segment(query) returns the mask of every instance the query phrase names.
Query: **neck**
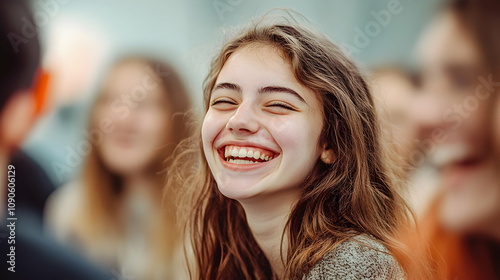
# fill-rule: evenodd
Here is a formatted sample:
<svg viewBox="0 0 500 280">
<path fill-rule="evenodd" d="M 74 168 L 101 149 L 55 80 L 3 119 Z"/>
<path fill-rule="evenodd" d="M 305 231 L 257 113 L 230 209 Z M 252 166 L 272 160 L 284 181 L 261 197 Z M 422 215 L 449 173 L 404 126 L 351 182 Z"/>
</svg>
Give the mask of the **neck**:
<svg viewBox="0 0 500 280">
<path fill-rule="evenodd" d="M 139 193 L 145 193 L 143 192 L 149 193 L 157 187 L 157 178 L 153 175 L 146 173 L 135 173 L 123 177 L 123 183 L 124 191 L 126 195 L 133 195 Z"/>
<path fill-rule="evenodd" d="M 251 230 L 256 241 L 265 254 L 270 263 L 273 270 L 277 275 L 281 275 L 284 271 L 284 265 L 286 258 L 288 242 L 287 238 L 287 234 L 283 235 L 284 230 L 293 206 L 298 198 L 297 191 L 285 193 L 277 193 L 264 197 L 256 197 L 249 200 L 244 200 L 240 202 L 244 209 L 246 214 L 248 223 Z"/>
<path fill-rule="evenodd" d="M 158 189 L 158 181 L 155 175 L 148 174 L 136 174 L 123 177 L 123 188 L 122 213 L 124 216 L 126 224 L 128 228 L 141 228 L 141 230 L 148 228 L 149 231 L 154 226 L 156 217 L 158 217 L 161 204 L 161 198 Z"/>
</svg>

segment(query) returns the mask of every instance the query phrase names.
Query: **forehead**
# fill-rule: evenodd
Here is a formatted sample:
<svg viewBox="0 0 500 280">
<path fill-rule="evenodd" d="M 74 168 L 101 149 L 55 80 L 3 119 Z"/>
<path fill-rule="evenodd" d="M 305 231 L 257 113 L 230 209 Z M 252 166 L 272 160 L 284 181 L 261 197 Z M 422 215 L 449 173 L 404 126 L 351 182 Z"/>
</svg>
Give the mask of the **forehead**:
<svg viewBox="0 0 500 280">
<path fill-rule="evenodd" d="M 108 77 L 108 80 L 117 79 L 127 77 L 131 78 L 133 77 L 137 78 L 143 76 L 147 74 L 146 67 L 147 69 L 147 63 L 140 60 L 126 60 L 128 61 L 123 61 L 116 64 L 111 70 Z"/>
<path fill-rule="evenodd" d="M 154 98 L 164 98 L 166 90 L 165 85 L 159 79 L 152 68 L 148 70 L 149 65 L 147 62 L 140 60 L 131 60 L 127 61 L 121 62 L 112 68 L 106 79 L 102 88 L 104 94 L 108 96 L 121 96 L 126 95 L 130 96 L 136 92 L 140 92 L 145 95 L 145 99 Z"/>
<path fill-rule="evenodd" d="M 475 41 L 469 33 L 460 23 L 457 17 L 451 12 L 444 13 L 434 21 L 424 34 L 417 49 L 418 56 L 425 65 L 430 65 L 450 63 L 477 64 L 480 60 L 480 53 Z"/>
<path fill-rule="evenodd" d="M 237 78 L 243 75 L 247 75 L 252 74 L 251 78 L 259 78 L 265 81 L 275 79 L 285 80 L 289 82 L 298 82 L 295 78 L 292 67 L 281 50 L 274 46 L 262 43 L 252 43 L 240 47 L 230 55 L 230 56 L 219 73 L 218 80 L 222 78 Z M 267 76 L 271 73 L 273 74 L 271 77 Z"/>
</svg>

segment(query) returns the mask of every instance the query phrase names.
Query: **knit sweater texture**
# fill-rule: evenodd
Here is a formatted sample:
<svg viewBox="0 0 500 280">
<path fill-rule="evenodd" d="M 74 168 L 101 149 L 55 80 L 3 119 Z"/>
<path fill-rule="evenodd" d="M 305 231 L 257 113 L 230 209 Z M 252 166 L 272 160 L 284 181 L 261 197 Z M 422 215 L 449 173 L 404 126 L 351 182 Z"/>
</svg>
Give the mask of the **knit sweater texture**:
<svg viewBox="0 0 500 280">
<path fill-rule="evenodd" d="M 359 235 L 342 243 L 331 252 L 324 256 L 303 279 L 306 280 L 402 280 L 406 279 L 404 271 L 399 264 L 389 252 L 385 246 L 368 235 Z"/>
</svg>

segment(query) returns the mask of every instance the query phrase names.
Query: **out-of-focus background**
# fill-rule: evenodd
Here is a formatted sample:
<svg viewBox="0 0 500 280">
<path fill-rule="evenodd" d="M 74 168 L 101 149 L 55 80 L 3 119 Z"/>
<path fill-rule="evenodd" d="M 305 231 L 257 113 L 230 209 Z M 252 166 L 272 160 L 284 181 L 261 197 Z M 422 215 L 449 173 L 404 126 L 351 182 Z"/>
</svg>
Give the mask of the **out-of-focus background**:
<svg viewBox="0 0 500 280">
<path fill-rule="evenodd" d="M 17 139 L 0 156 L 8 156 L 17 173 L 15 195 L 19 217 L 18 231 L 22 241 L 40 237 L 44 230 L 57 240 L 75 249 L 99 267 L 121 279 L 186 279 L 180 223 L 174 213 L 179 210 L 171 189 L 165 187 L 166 160 L 191 128 L 190 116 L 202 115 L 202 86 L 212 58 L 227 36 L 276 7 L 299 12 L 299 21 L 311 25 L 341 47 L 360 67 L 372 92 L 382 129 L 382 144 L 388 147 L 392 168 L 401 178 L 395 184 L 423 222 L 423 237 L 436 251 L 432 258 L 447 265 L 435 264 L 443 279 L 499 279 L 500 253 L 500 172 L 500 98 L 500 0 L 372 0 L 332 1 L 198 0 L 175 1 L 155 0 L 134 1 L 130 0 L 26 0 L 32 5 L 33 15 L 21 17 L 12 1 L 2 11 L 16 23 L 2 25 L 4 32 L 16 31 L 15 37 L 6 36 L 11 58 L 35 57 L 37 34 L 41 42 L 41 68 L 32 85 L 38 105 L 42 104 L 44 82 L 48 82 L 45 104 L 35 126 L 17 150 Z M 29 273 L 39 273 L 30 267 L 60 269 L 38 262 L 46 255 L 60 255 L 56 263 L 62 264 L 69 254 L 55 243 L 32 254 L 34 246 L 20 241 L 18 258 L 19 270 Z M 23 109 L 1 111 L 0 120 L 17 118 L 18 122 L 1 131 L 30 130 L 30 115 Z M 35 72 L 36 60 L 24 65 L 11 60 L 6 73 L 17 73 L 10 68 Z M 75 268 L 86 263 L 76 259 L 68 271 L 81 275 Z M 20 100 L 18 89 L 5 100 Z M 18 55 L 17 50 L 31 45 L 23 56 Z M 404 235 L 414 242 L 413 233 Z M 9 199 L 15 190 L 9 186 Z M 0 230 L 0 238 L 9 236 Z M 6 85 L 18 83 L 7 79 Z M 22 105 L 31 106 L 27 98 Z M 47 240 L 37 239 L 41 245 Z"/>
<path fill-rule="evenodd" d="M 44 53 L 43 64 L 54 73 L 52 95 L 55 99 L 53 105 L 58 108 L 41 120 L 24 144 L 25 149 L 34 155 L 57 186 L 73 178 L 79 171 L 77 144 L 85 137 L 80 131 L 86 127 L 89 106 L 111 62 L 123 54 L 149 54 L 169 61 L 178 69 L 192 95 L 194 104 L 199 107 L 202 101 L 202 83 L 208 69 L 209 62 L 216 49 L 224 39 L 225 32 L 256 18 L 273 8 L 286 8 L 295 10 L 307 18 L 311 23 L 350 53 L 363 69 L 389 65 L 411 67 L 414 59 L 413 53 L 420 34 L 435 12 L 441 1 L 382 0 L 378 1 L 359 0 L 355 1 L 283 1 L 225 0 L 205 1 L 199 0 L 177 1 L 150 0 L 144 1 L 109 1 L 45 0 L 32 2 Z"/>
</svg>

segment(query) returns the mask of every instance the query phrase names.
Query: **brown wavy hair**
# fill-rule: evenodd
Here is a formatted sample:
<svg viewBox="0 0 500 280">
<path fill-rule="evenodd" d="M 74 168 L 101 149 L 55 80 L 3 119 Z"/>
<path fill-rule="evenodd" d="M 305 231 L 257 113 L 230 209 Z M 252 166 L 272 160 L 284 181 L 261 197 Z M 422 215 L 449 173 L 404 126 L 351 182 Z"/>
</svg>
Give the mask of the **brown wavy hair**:
<svg viewBox="0 0 500 280">
<path fill-rule="evenodd" d="M 370 90 L 358 68 L 342 52 L 337 46 L 324 36 L 299 23 L 291 16 L 270 19 L 266 17 L 251 25 L 225 43 L 213 61 L 204 84 L 205 114 L 209 107 L 209 99 L 219 73 L 230 56 L 241 48 L 253 44 L 264 44 L 279 50 L 290 64 L 298 81 L 315 92 L 322 105 L 324 126 L 319 140 L 336 153 L 335 163 L 327 165 L 319 159 L 308 178 L 300 187 L 302 192 L 289 217 L 285 230 L 289 239 L 285 265 L 284 279 L 300 279 L 311 270 L 314 265 L 343 241 L 362 233 L 368 234 L 382 243 L 399 258 L 403 259 L 409 255 L 405 248 L 392 236 L 396 229 L 407 224 L 411 219 L 409 208 L 395 187 L 398 183 L 387 164 L 386 157 L 381 141 L 380 130 Z M 274 279 L 278 277 L 272 270 L 269 262 L 250 231 L 243 208 L 237 201 L 224 197 L 219 191 L 215 180 L 203 155 L 200 127 L 192 138 L 179 146 L 169 177 L 169 184 L 182 188 L 178 192 L 188 218 L 186 229 L 191 242 L 194 259 L 190 272 L 192 279 Z"/>
</svg>

